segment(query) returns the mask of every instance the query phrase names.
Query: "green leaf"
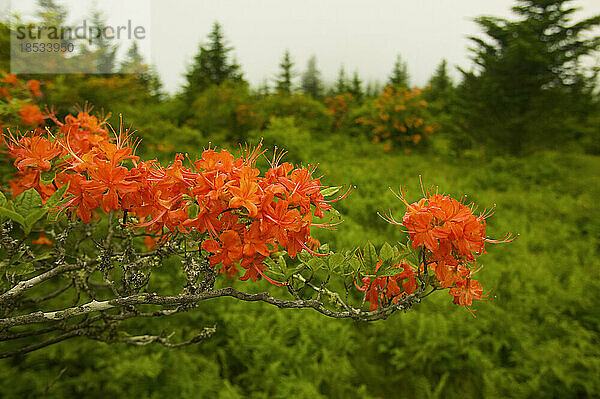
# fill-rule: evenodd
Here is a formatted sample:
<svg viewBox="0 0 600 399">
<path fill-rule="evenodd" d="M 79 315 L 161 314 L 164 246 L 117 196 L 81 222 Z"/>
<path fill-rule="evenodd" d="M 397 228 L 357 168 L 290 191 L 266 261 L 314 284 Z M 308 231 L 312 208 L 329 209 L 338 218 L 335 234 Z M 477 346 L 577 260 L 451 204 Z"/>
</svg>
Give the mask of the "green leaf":
<svg viewBox="0 0 600 399">
<path fill-rule="evenodd" d="M 330 256 L 328 260 L 329 264 L 329 271 L 333 271 L 338 268 L 344 264 L 345 258 L 343 254 L 339 253 L 335 253 Z"/>
<path fill-rule="evenodd" d="M 368 271 L 372 271 L 374 270 L 379 259 L 378 258 L 374 245 L 370 242 L 368 242 L 365 246 L 363 250 L 363 256 L 365 264 L 366 267 Z"/>
<path fill-rule="evenodd" d="M 44 206 L 48 211 L 54 208 L 60 204 L 69 186 L 69 182 L 68 184 L 63 185 L 57 189 L 54 193 L 46 202 Z"/>
<path fill-rule="evenodd" d="M 8 268 L 8 273 L 17 276 L 21 276 L 29 274 L 34 272 L 35 270 L 33 263 L 29 262 L 23 262 L 25 263 L 20 263 L 13 267 Z"/>
<path fill-rule="evenodd" d="M 15 207 L 15 211 L 24 217 L 34 210 L 42 206 L 42 200 L 40 194 L 36 190 L 32 188 L 23 192 L 16 197 L 13 201 Z"/>
<path fill-rule="evenodd" d="M 54 180 L 56 176 L 56 172 L 55 168 L 50 170 L 41 172 L 40 177 L 40 182 L 45 185 L 50 185 Z"/>
<path fill-rule="evenodd" d="M 303 263 L 305 263 L 309 262 L 312 258 L 311 254 L 305 249 L 303 249 L 303 250 L 299 252 L 297 256 L 299 260 Z"/>
<path fill-rule="evenodd" d="M 36 256 L 32 259 L 32 262 L 35 262 L 44 260 L 51 259 L 55 256 L 55 252 L 52 250 L 48 250 Z"/>
<path fill-rule="evenodd" d="M 0 207 L 5 207 L 3 206 L 7 203 L 7 199 L 6 198 L 2 192 L 0 192 Z"/>
<path fill-rule="evenodd" d="M 332 196 L 342 189 L 341 185 L 340 187 L 329 187 L 321 189 L 321 194 L 325 197 Z"/>
<path fill-rule="evenodd" d="M 188 214 L 190 219 L 192 219 L 196 218 L 199 212 L 199 205 L 196 203 L 192 203 L 188 208 Z"/>
<path fill-rule="evenodd" d="M 47 212 L 48 211 L 44 208 L 39 208 L 41 209 L 34 210 L 27 215 L 25 219 L 25 223 L 24 228 L 26 234 L 30 234 L 29 233 L 34 224 L 44 216 Z"/>
<path fill-rule="evenodd" d="M 269 257 L 266 257 L 263 262 L 264 263 L 266 264 L 268 268 L 273 269 L 274 269 L 278 266 L 277 265 L 273 259 Z"/>
<path fill-rule="evenodd" d="M 9 261 L 9 265 L 12 265 L 17 263 L 25 253 L 26 252 L 24 249 L 13 254 Z"/>
<path fill-rule="evenodd" d="M 324 243 L 319 247 L 319 251 L 318 252 L 322 254 L 329 254 L 330 250 L 329 244 L 328 243 Z"/>
<path fill-rule="evenodd" d="M 361 269 L 361 263 L 355 255 L 351 252 L 346 257 L 344 270 L 344 274 L 349 275 L 354 275 L 359 273 Z"/>
<path fill-rule="evenodd" d="M 285 278 L 285 273 L 287 269 L 287 266 L 283 257 L 281 255 L 276 263 L 272 258 L 268 257 L 265 258 L 264 263 L 268 266 L 268 270 L 269 274 L 277 278 Z"/>
<path fill-rule="evenodd" d="M 374 276 L 379 277 L 396 276 L 404 271 L 403 268 L 399 267 L 392 267 L 396 264 L 394 262 L 393 264 L 389 263 L 391 264 L 386 264 L 379 268 Z"/>
<path fill-rule="evenodd" d="M 396 256 L 396 254 L 394 250 L 390 244 L 386 242 L 387 243 L 384 243 L 380 251 L 380 257 L 382 261 L 389 260 L 393 260 Z"/>
<path fill-rule="evenodd" d="M 25 227 L 25 218 L 14 210 L 14 206 L 13 208 L 11 201 L 5 205 L 10 205 L 11 209 L 4 207 L 5 208 L 0 208 L 0 216 L 3 216 L 9 218 Z"/>
<path fill-rule="evenodd" d="M 288 270 L 287 264 L 285 260 L 284 256 L 280 256 L 277 262 L 277 264 L 281 272 L 285 275 L 286 271 Z"/>
</svg>

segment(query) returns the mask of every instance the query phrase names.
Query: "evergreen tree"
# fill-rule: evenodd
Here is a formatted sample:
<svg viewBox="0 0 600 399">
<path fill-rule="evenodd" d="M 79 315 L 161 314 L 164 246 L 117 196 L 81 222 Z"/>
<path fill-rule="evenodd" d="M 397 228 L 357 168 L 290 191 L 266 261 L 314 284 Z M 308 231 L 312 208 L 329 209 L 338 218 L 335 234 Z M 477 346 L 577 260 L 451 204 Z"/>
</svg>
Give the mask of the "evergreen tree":
<svg viewBox="0 0 600 399">
<path fill-rule="evenodd" d="M 281 70 L 278 76 L 276 83 L 276 88 L 278 92 L 284 93 L 288 93 L 288 94 L 292 92 L 292 80 L 295 75 L 293 69 L 294 63 L 291 59 L 290 55 L 289 50 L 286 50 L 283 57 L 282 61 L 279 65 Z"/>
<path fill-rule="evenodd" d="M 147 66 L 144 61 L 143 56 L 139 53 L 139 49 L 137 43 L 135 40 L 126 53 L 126 57 L 121 63 L 119 70 L 120 73 L 140 73 L 144 71 Z"/>
<path fill-rule="evenodd" d="M 433 75 L 430 79 L 428 84 L 429 88 L 426 92 L 426 99 L 429 101 L 434 101 L 442 99 L 447 99 L 450 94 L 454 88 L 454 84 L 451 78 L 448 74 L 447 62 L 444 58 L 436 69 Z"/>
<path fill-rule="evenodd" d="M 335 84 L 334 89 L 335 94 L 342 94 L 348 92 L 349 86 L 345 71 L 343 64 L 340 68 L 339 72 L 338 77 Z"/>
<path fill-rule="evenodd" d="M 320 72 L 318 71 L 316 63 L 316 56 L 312 55 L 308 61 L 307 66 L 307 70 L 303 74 L 301 80 L 301 88 L 302 92 L 311 96 L 316 99 L 321 98 L 323 91 L 323 85 Z"/>
<path fill-rule="evenodd" d="M 54 0 L 37 0 L 37 4 L 38 8 L 37 16 L 41 19 L 44 25 L 49 27 L 53 26 L 56 27 L 60 27 L 65 25 L 67 15 L 67 11 L 65 7 Z"/>
<path fill-rule="evenodd" d="M 163 95 L 162 88 L 162 83 L 156 70 L 145 62 L 144 58 L 139 51 L 139 48 L 135 40 L 128 50 L 125 59 L 120 63 L 119 73 L 126 74 L 136 74 L 142 84 L 151 94 L 155 98 L 159 98 Z"/>
<path fill-rule="evenodd" d="M 487 35 L 487 39 L 472 37 L 473 46 L 472 51 L 476 69 L 468 72 L 463 71 L 464 79 L 461 87 L 466 104 L 468 120 L 473 137 L 482 143 L 494 144 L 494 148 L 503 148 L 516 154 L 529 150 L 557 145 L 574 136 L 575 125 L 587 117 L 594 80 L 587 76 L 581 65 L 581 57 L 592 53 L 600 47 L 600 36 L 584 37 L 584 33 L 588 33 L 600 24 L 600 15 L 575 23 L 571 21 L 575 8 L 568 6 L 573 0 L 517 0 L 517 5 L 511 9 L 520 18 L 515 21 L 492 17 L 481 17 L 474 19 Z"/>
<path fill-rule="evenodd" d="M 193 64 L 189 69 L 186 75 L 187 84 L 184 89 L 184 94 L 189 97 L 206 89 L 211 85 L 218 85 L 227 80 L 239 82 L 243 81 L 243 75 L 238 64 L 234 61 L 229 61 L 229 55 L 233 48 L 228 46 L 223 34 L 221 25 L 216 21 L 213 26 L 212 30 L 208 36 L 208 46 L 200 45 L 198 54 L 194 58 Z"/>
<path fill-rule="evenodd" d="M 38 26 L 41 26 L 60 29 L 62 27 L 67 26 L 66 21 L 68 13 L 66 8 L 56 0 L 37 0 L 37 10 L 36 15 L 39 19 Z M 78 72 L 75 60 L 71 57 L 70 62 L 65 62 L 65 54 L 60 52 L 46 52 L 44 55 L 44 62 L 52 66 L 53 71 L 66 71 L 74 68 L 74 72 Z M 72 42 L 65 33 L 64 38 L 59 41 L 54 36 L 50 38 L 50 30 L 46 30 L 35 40 L 39 43 L 46 43 L 47 46 L 51 46 L 57 43 L 62 45 L 67 46 Z M 89 62 L 89 70 L 95 70 L 95 62 Z M 10 45 L 2 48 L 10 49 Z"/>
<path fill-rule="evenodd" d="M 115 64 L 118 45 L 114 44 L 103 35 L 98 35 L 98 37 L 93 39 L 93 52 L 96 62 L 96 68 L 99 73 L 108 74 L 115 72 Z M 94 9 L 90 15 L 90 25 L 101 29 L 106 26 L 106 20 L 102 11 L 98 9 Z"/>
<path fill-rule="evenodd" d="M 388 79 L 387 85 L 394 87 L 402 87 L 409 88 L 409 79 L 408 68 L 407 63 L 402 61 L 401 55 L 398 55 L 391 74 Z"/>
<path fill-rule="evenodd" d="M 271 90 L 269 83 L 267 79 L 264 79 L 262 83 L 258 88 L 257 90 L 257 94 L 260 96 L 266 96 L 270 94 Z"/>
<path fill-rule="evenodd" d="M 349 88 L 349 91 L 358 102 L 361 102 L 364 96 L 364 93 L 362 87 L 362 82 L 360 79 L 357 71 L 354 71 L 353 77 Z"/>
<path fill-rule="evenodd" d="M 366 93 L 365 91 L 366 96 L 372 98 L 377 97 L 381 94 L 382 90 L 382 86 L 380 82 L 378 81 L 369 81 L 366 88 Z"/>
</svg>

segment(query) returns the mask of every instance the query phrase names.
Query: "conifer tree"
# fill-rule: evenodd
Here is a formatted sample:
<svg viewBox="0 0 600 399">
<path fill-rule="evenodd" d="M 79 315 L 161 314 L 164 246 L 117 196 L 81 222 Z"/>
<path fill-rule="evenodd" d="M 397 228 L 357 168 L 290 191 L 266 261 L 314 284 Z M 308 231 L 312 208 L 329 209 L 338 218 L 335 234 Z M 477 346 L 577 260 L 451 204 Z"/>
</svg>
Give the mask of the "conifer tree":
<svg viewBox="0 0 600 399">
<path fill-rule="evenodd" d="M 68 13 L 65 7 L 54 0 L 37 0 L 38 11 L 37 15 L 41 20 L 45 26 L 49 26 L 60 27 L 65 25 L 66 19 Z"/>
<path fill-rule="evenodd" d="M 463 71 L 464 79 L 461 88 L 473 137 L 483 144 L 494 144 L 489 148 L 502 148 L 516 154 L 540 148 L 558 146 L 573 135 L 575 125 L 587 117 L 593 81 L 582 66 L 581 58 L 592 53 L 600 48 L 600 36 L 587 35 L 600 25 L 600 15 L 574 23 L 572 19 L 576 8 L 570 6 L 571 0 L 518 0 L 512 9 L 519 19 L 514 20 L 492 17 L 480 17 L 475 19 L 488 38 L 470 37 L 474 45 L 472 49 L 475 69 L 468 72 Z"/>
<path fill-rule="evenodd" d="M 267 79 L 264 79 L 257 89 L 256 93 L 260 96 L 266 96 L 270 94 L 271 90 L 269 83 Z"/>
<path fill-rule="evenodd" d="M 426 98 L 430 101 L 435 101 L 441 99 L 447 98 L 454 88 L 454 84 L 451 78 L 448 73 L 447 63 L 446 59 L 443 59 L 436 69 L 433 75 L 430 79 L 428 84 L 429 88 L 426 93 Z"/>
<path fill-rule="evenodd" d="M 355 99 L 359 102 L 361 102 L 364 96 L 364 94 L 362 86 L 362 82 L 360 79 L 357 71 L 354 71 L 353 77 L 351 82 L 350 84 L 349 91 Z"/>
<path fill-rule="evenodd" d="M 301 80 L 301 89 L 304 94 L 307 94 L 317 99 L 322 97 L 323 89 L 323 84 L 319 70 L 317 68 L 316 60 L 316 56 L 312 55 L 308 61 L 306 70 L 303 74 Z"/>
<path fill-rule="evenodd" d="M 115 65 L 118 45 L 112 44 L 108 38 L 101 34 L 94 38 L 92 43 L 94 56 L 96 61 L 96 68 L 99 73 L 106 74 L 110 74 L 115 72 Z M 98 9 L 94 9 L 91 14 L 90 21 L 91 25 L 99 29 L 103 29 L 106 25 L 106 19 L 102 11 Z"/>
<path fill-rule="evenodd" d="M 218 85 L 227 80 L 235 81 L 239 82 L 243 81 L 243 75 L 238 64 L 234 61 L 229 61 L 231 51 L 233 47 L 228 46 L 223 34 L 221 25 L 217 22 L 215 22 L 211 31 L 208 36 L 208 45 L 199 45 L 199 51 L 195 57 L 192 65 L 188 70 L 186 77 L 187 82 L 184 90 L 184 94 L 189 97 L 206 89 L 211 85 Z"/>
<path fill-rule="evenodd" d="M 348 92 L 349 86 L 345 71 L 343 64 L 340 68 L 339 72 L 338 77 L 335 84 L 334 89 L 335 94 L 340 94 Z"/>
<path fill-rule="evenodd" d="M 125 59 L 120 63 L 119 73 L 124 74 L 136 74 L 136 75 L 143 85 L 151 94 L 155 98 L 159 98 L 164 94 L 162 91 L 162 83 L 159 76 L 154 67 L 147 64 L 143 56 L 139 51 L 138 43 L 134 41 L 130 48 L 128 50 Z"/>
<path fill-rule="evenodd" d="M 409 87 L 409 80 L 408 67 L 406 62 L 403 62 L 401 56 L 398 54 L 397 58 L 394 65 L 392 72 L 387 81 L 387 85 L 394 87 Z"/>
<path fill-rule="evenodd" d="M 292 79 L 294 78 L 295 74 L 293 70 L 294 63 L 291 58 L 289 50 L 286 50 L 284 54 L 283 58 L 280 64 L 280 72 L 277 78 L 276 83 L 276 88 L 278 92 L 290 94 L 292 91 Z"/>
<path fill-rule="evenodd" d="M 365 93 L 367 97 L 372 97 L 370 98 L 376 97 L 380 95 L 382 91 L 382 86 L 380 82 L 378 81 L 369 81 L 367 85 Z"/>
<path fill-rule="evenodd" d="M 146 66 L 143 56 L 140 54 L 137 42 L 134 41 L 133 43 L 126 53 L 126 57 L 121 63 L 119 71 L 121 73 L 137 73 L 142 71 Z"/>
</svg>

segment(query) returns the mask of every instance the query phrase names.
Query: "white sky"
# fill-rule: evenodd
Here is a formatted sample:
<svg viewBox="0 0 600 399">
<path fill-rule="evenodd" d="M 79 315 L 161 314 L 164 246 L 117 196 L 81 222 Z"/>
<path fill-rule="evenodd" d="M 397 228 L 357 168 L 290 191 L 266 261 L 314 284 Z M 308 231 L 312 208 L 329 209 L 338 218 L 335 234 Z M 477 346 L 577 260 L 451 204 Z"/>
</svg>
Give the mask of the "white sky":
<svg viewBox="0 0 600 399">
<path fill-rule="evenodd" d="M 278 71 L 278 65 L 286 48 L 290 50 L 297 72 L 302 73 L 308 59 L 313 53 L 317 58 L 317 64 L 327 82 L 334 82 L 342 63 L 348 76 L 357 70 L 363 81 L 376 80 L 384 82 L 389 74 L 398 53 L 407 61 L 412 85 L 424 85 L 443 57 L 453 66 L 470 67 L 467 36 L 481 34 L 472 18 L 485 14 L 510 18 L 511 0 L 258 0 L 97 0 L 98 6 L 105 11 L 109 22 L 130 18 L 137 25 L 148 27 L 149 37 L 146 43 L 140 43 L 143 51 L 155 64 L 168 92 L 175 92 L 184 82 L 183 74 L 197 51 L 200 42 L 205 41 L 214 21 L 219 21 L 239 63 L 251 84 L 256 87 L 267 78 L 272 82 Z M 572 4 L 581 8 L 579 18 L 600 14 L 600 0 L 576 0 Z M 34 14 L 36 0 L 12 0 L 11 10 L 25 16 Z M 82 11 L 82 0 L 62 0 L 69 10 L 72 18 L 80 17 Z M 7 4 L 9 0 L 0 0 L 0 7 Z"/>
</svg>

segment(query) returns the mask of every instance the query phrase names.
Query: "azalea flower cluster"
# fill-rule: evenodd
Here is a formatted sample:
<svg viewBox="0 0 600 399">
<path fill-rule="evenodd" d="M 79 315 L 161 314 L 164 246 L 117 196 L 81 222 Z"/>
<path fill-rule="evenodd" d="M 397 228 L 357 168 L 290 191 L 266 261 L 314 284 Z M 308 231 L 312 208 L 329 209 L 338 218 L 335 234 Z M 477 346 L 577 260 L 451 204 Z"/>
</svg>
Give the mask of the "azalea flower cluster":
<svg viewBox="0 0 600 399">
<path fill-rule="evenodd" d="M 459 201 L 449 196 L 431 192 L 423 192 L 423 198 L 411 204 L 405 199 L 404 195 L 401 190 L 396 196 L 406 205 L 407 210 L 403 217 L 401 222 L 396 221 L 390 214 L 381 216 L 387 221 L 395 225 L 402 226 L 407 229 L 412 247 L 420 251 L 423 259 L 419 271 L 424 272 L 432 270 L 437 278 L 437 288 L 450 288 L 449 292 L 454 298 L 453 303 L 469 307 L 473 300 L 484 300 L 489 293 L 483 294 L 482 285 L 471 277 L 478 269 L 474 271 L 475 256 L 485 253 L 485 243 L 508 243 L 517 237 L 510 234 L 499 240 L 494 240 L 486 237 L 486 219 L 493 214 L 493 208 L 476 214 L 476 207 L 472 204 L 464 204 L 464 197 Z"/>
<path fill-rule="evenodd" d="M 0 122 L 0 127 L 8 127 L 17 123 L 17 117 L 21 125 L 37 127 L 44 124 L 45 118 L 43 113 L 33 100 L 42 96 L 40 89 L 40 82 L 36 80 L 29 80 L 26 82 L 18 79 L 16 75 L 4 73 L 0 81 L 0 103 L 4 103 L 3 112 L 5 116 Z"/>
<path fill-rule="evenodd" d="M 327 107 L 327 113 L 333 116 L 334 120 L 334 124 L 336 127 L 340 127 L 348 113 L 349 109 L 349 105 L 353 100 L 352 94 L 348 93 L 342 93 L 344 94 L 339 94 L 332 97 L 328 97 L 324 99 L 324 102 Z"/>
<path fill-rule="evenodd" d="M 282 153 L 273 156 L 267 171 L 261 176 L 255 162 L 264 154 L 260 146 L 240 148 L 240 156 L 236 157 L 226 150 L 206 149 L 198 160 L 187 162 L 181 153 L 165 168 L 153 160 L 143 162 L 135 153 L 136 143 L 128 132 L 121 132 L 111 139 L 106 121 L 83 110 L 77 116 L 69 115 L 62 122 L 52 114 L 49 118 L 58 126 L 55 134 L 39 129 L 28 135 L 8 137 L 8 151 L 18 171 L 17 177 L 10 182 L 14 196 L 28 189 L 35 188 L 45 202 L 60 186 L 68 184 L 66 203 L 61 207 L 88 224 L 100 212 L 121 212 L 124 219 L 153 235 L 197 232 L 201 234 L 199 246 L 210 254 L 210 264 L 230 276 L 238 276 L 240 266 L 246 271 L 241 280 L 265 278 L 275 284 L 279 284 L 265 275 L 263 260 L 274 252 L 284 250 L 293 258 L 304 248 L 312 253 L 320 243 L 310 235 L 310 227 L 330 227 L 313 221 L 332 208 L 331 202 L 344 198 L 350 190 L 330 201 L 324 199 L 320 178 L 314 176 L 316 166 L 298 167 L 281 162 Z"/>
<path fill-rule="evenodd" d="M 392 268 L 402 268 L 403 272 L 390 277 L 382 277 L 372 278 L 366 275 L 362 280 L 362 286 L 356 285 L 359 290 L 366 293 L 365 298 L 370 304 L 369 310 L 376 310 L 381 306 L 387 306 L 391 303 L 396 303 L 405 295 L 409 295 L 414 293 L 417 287 L 416 274 L 409 264 L 404 260 L 392 266 Z M 378 262 L 375 269 L 375 274 L 382 265 L 382 262 Z"/>
</svg>

